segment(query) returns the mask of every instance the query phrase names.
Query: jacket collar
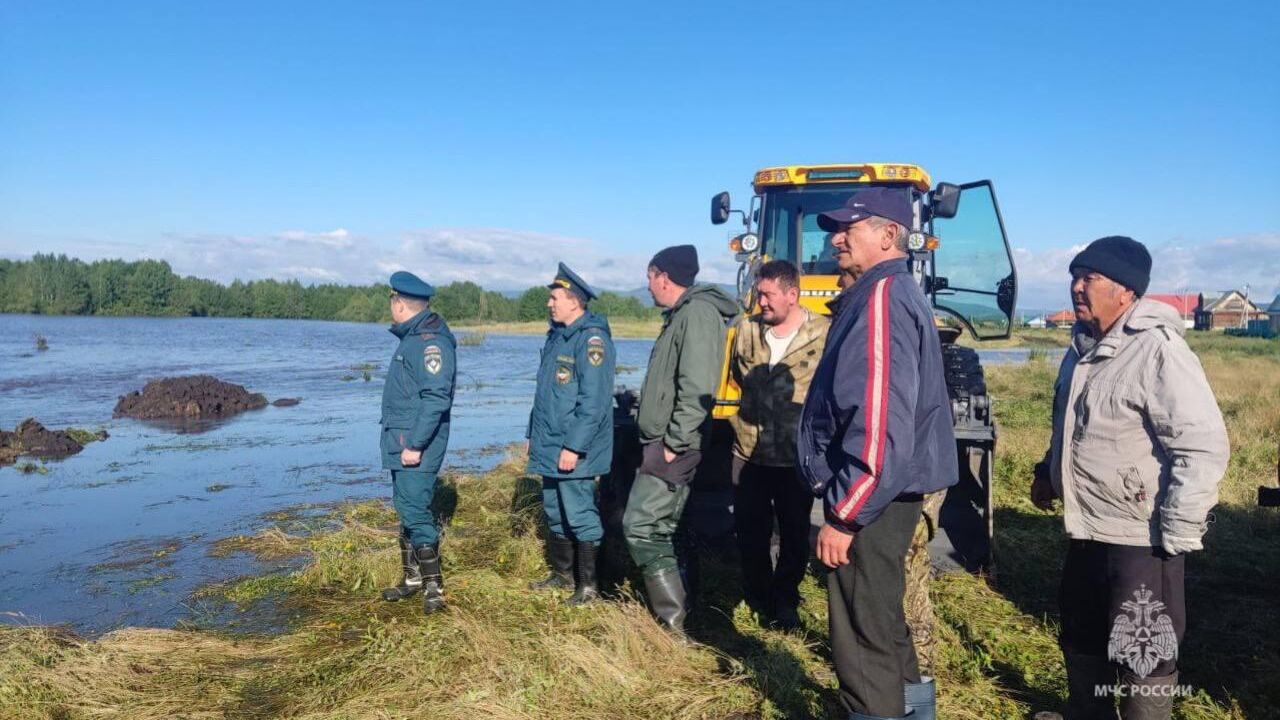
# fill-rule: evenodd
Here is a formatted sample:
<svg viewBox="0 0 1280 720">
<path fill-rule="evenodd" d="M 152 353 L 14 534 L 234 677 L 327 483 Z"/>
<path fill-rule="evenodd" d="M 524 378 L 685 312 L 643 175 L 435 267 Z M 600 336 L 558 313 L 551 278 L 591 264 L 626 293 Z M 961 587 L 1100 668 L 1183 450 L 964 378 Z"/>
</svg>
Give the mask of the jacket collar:
<svg viewBox="0 0 1280 720">
<path fill-rule="evenodd" d="M 1085 362 L 1114 357 L 1127 341 L 1130 335 L 1126 331 L 1137 307 L 1136 303 L 1118 318 L 1110 329 L 1102 338 L 1094 339 L 1087 329 L 1082 323 L 1076 323 L 1074 330 L 1073 344 L 1078 356 Z"/>
<path fill-rule="evenodd" d="M 851 285 L 847 287 L 833 300 L 827 303 L 832 312 L 833 317 L 839 314 L 848 305 L 849 299 L 869 285 L 887 276 L 901 272 L 910 270 L 907 257 L 901 257 L 882 261 L 861 274 Z"/>
<path fill-rule="evenodd" d="M 790 355 L 793 352 L 824 336 L 825 330 L 815 315 L 806 308 L 800 306 L 798 309 L 805 314 L 805 319 L 796 330 L 796 334 L 788 348 L 786 355 Z M 766 333 L 772 328 L 762 322 L 757 322 L 758 343 L 762 346 L 767 346 Z"/>
<path fill-rule="evenodd" d="M 587 323 L 591 314 L 589 311 L 584 313 L 572 323 L 566 325 L 555 323 L 551 323 L 548 334 L 552 336 L 557 336 L 561 338 L 567 338 L 571 337 L 583 328 Z"/>
<path fill-rule="evenodd" d="M 388 330 L 397 337 L 402 339 L 411 334 L 416 334 L 422 329 L 428 329 L 438 322 L 438 316 L 428 308 L 402 323 L 394 323 Z"/>
</svg>

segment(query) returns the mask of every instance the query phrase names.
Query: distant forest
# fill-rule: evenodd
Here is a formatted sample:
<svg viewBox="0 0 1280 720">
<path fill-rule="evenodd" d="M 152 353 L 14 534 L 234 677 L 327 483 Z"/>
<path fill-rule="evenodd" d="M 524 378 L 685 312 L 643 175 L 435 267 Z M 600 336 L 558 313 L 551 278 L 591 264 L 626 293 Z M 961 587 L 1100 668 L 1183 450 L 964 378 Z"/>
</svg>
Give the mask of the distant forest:
<svg viewBox="0 0 1280 720">
<path fill-rule="evenodd" d="M 59 315 L 246 317 L 259 318 L 308 319 L 365 322 L 390 322 L 387 284 L 360 287 L 332 284 L 304 285 L 297 281 L 258 280 L 224 285 L 211 280 L 176 275 L 166 261 L 101 260 L 88 263 L 63 256 L 35 254 L 30 261 L 0 260 L 0 312 Z M 456 282 L 438 287 L 431 307 L 453 324 L 546 320 L 547 287 L 533 287 L 513 298 L 468 282 Z M 659 311 L 632 297 L 606 291 L 590 305 L 594 312 L 617 318 L 657 318 Z"/>
</svg>

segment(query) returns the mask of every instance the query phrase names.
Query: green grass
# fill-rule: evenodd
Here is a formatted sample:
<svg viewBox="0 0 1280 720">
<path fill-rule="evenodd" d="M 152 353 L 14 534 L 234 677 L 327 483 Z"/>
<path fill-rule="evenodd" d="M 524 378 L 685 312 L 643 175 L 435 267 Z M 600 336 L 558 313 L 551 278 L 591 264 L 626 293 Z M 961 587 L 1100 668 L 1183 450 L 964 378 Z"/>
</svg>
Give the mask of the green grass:
<svg viewBox="0 0 1280 720">
<path fill-rule="evenodd" d="M 702 644 L 685 648 L 671 641 L 628 594 L 587 608 L 569 608 L 561 595 L 529 592 L 526 583 L 545 574 L 539 530 L 537 487 L 510 461 L 487 475 L 448 477 L 438 492 L 437 512 L 446 520 L 444 555 L 449 611 L 424 619 L 417 602 L 381 603 L 376 592 L 398 579 L 393 512 L 382 502 L 343 506 L 303 522 L 293 513 L 281 513 L 278 527 L 218 543 L 215 554 L 247 552 L 269 560 L 302 555 L 301 569 L 239 579 L 204 589 L 202 595 L 223 597 L 246 612 L 263 602 L 288 606 L 290 622 L 280 635 L 233 635 L 220 631 L 125 629 L 88 641 L 51 627 L 0 628 L 0 718 L 369 718 L 427 716 L 435 718 L 800 718 L 838 715 L 826 639 L 826 607 L 820 578 L 809 576 L 802 586 L 804 632 L 788 634 L 762 629 L 738 601 L 736 569 L 712 552 L 704 565 L 704 596 L 690 628 Z M 937 618 L 934 674 L 939 678 L 940 718 L 1018 718 L 1060 705 L 1066 689 L 1056 638 L 1056 595 L 1064 549 L 1060 516 L 1035 509 L 1027 498 L 1032 467 L 1047 445 L 1054 366 L 1035 361 L 988 370 L 1000 431 L 996 472 L 996 576 L 947 575 L 930 586 Z M 1280 423 L 1280 358 L 1227 345 L 1202 349 L 1202 360 L 1227 420 L 1234 451 L 1204 552 L 1190 556 L 1187 568 L 1190 623 L 1182 652 L 1183 680 L 1198 690 L 1174 710 L 1180 720 L 1275 717 L 1280 706 L 1280 611 L 1273 584 L 1280 571 L 1280 513 L 1252 506 L 1255 485 L 1274 482 Z"/>
</svg>

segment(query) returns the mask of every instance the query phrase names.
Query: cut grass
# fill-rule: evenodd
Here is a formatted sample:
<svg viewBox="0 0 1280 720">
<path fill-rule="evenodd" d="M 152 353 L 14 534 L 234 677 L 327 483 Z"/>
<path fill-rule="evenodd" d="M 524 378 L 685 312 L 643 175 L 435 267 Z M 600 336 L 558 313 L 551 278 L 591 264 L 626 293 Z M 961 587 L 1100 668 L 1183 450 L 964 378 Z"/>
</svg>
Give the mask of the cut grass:
<svg viewBox="0 0 1280 720">
<path fill-rule="evenodd" d="M 443 548 L 449 611 L 425 619 L 416 600 L 393 605 L 377 601 L 377 589 L 394 583 L 399 575 L 393 512 L 382 502 L 344 506 L 302 527 L 288 512 L 277 519 L 287 526 L 219 543 L 216 552 L 249 552 L 270 560 L 303 553 L 308 562 L 298 570 L 242 579 L 205 590 L 246 607 L 271 598 L 299 610 L 286 632 L 271 636 L 237 636 L 211 631 L 125 629 L 90 642 L 49 627 L 0 629 L 0 718 L 391 718 L 791 718 L 839 716 L 825 635 L 826 609 L 821 578 L 808 576 L 802 587 L 804 632 L 792 635 L 761 629 L 738 599 L 734 566 L 710 556 L 703 565 L 705 593 L 691 628 L 703 646 L 677 646 L 630 596 L 584 608 L 567 607 L 563 597 L 524 589 L 543 569 L 537 489 L 510 461 L 487 475 L 449 477 L 438 494 L 448 525 Z M 939 678 L 939 717 L 964 719 L 1017 718 L 1059 705 L 1067 692 L 1056 637 L 1056 594 L 1064 548 L 1060 516 L 1034 509 L 1027 498 L 1032 467 L 1047 446 L 1054 366 L 1048 362 L 991 368 L 987 374 L 1001 428 L 996 473 L 997 577 L 949 575 L 934 580 L 931 588 L 938 621 L 934 674 Z M 1253 487 L 1273 479 L 1280 426 L 1280 357 L 1210 347 L 1201 356 L 1228 422 L 1234 452 L 1205 548 L 1188 561 L 1189 626 L 1180 661 L 1195 695 L 1178 703 L 1174 717 L 1190 720 L 1274 717 L 1280 700 L 1273 670 L 1280 665 L 1280 618 L 1271 580 L 1280 572 L 1280 514 L 1253 506 Z"/>
</svg>

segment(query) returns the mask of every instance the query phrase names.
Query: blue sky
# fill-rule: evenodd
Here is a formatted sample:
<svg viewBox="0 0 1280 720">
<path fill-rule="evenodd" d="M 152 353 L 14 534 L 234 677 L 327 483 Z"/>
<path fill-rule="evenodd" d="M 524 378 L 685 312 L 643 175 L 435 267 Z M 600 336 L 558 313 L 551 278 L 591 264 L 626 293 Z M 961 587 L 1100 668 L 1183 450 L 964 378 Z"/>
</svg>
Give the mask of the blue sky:
<svg viewBox="0 0 1280 720">
<path fill-rule="evenodd" d="M 1059 304 L 1072 249 L 1102 234 L 1131 234 L 1155 250 L 1154 290 L 1213 290 L 1250 283 L 1255 296 L 1280 292 L 1280 5 L 1272 3 L 864 3 L 572 3 L 76 2 L 8 0 L 0 6 L 0 257 L 59 251 L 82 257 L 162 257 L 179 272 L 217 278 L 297 277 L 305 281 L 369 282 L 403 266 L 439 282 L 466 278 L 493 287 L 528 287 L 566 260 L 597 285 L 624 289 L 641 285 L 646 258 L 665 244 L 697 243 L 708 279 L 730 280 L 734 268 L 720 228 L 706 222 L 709 195 L 726 188 L 745 204 L 752 171 L 765 165 L 870 160 L 919 163 L 941 181 L 994 180 L 1029 305 Z"/>
</svg>

